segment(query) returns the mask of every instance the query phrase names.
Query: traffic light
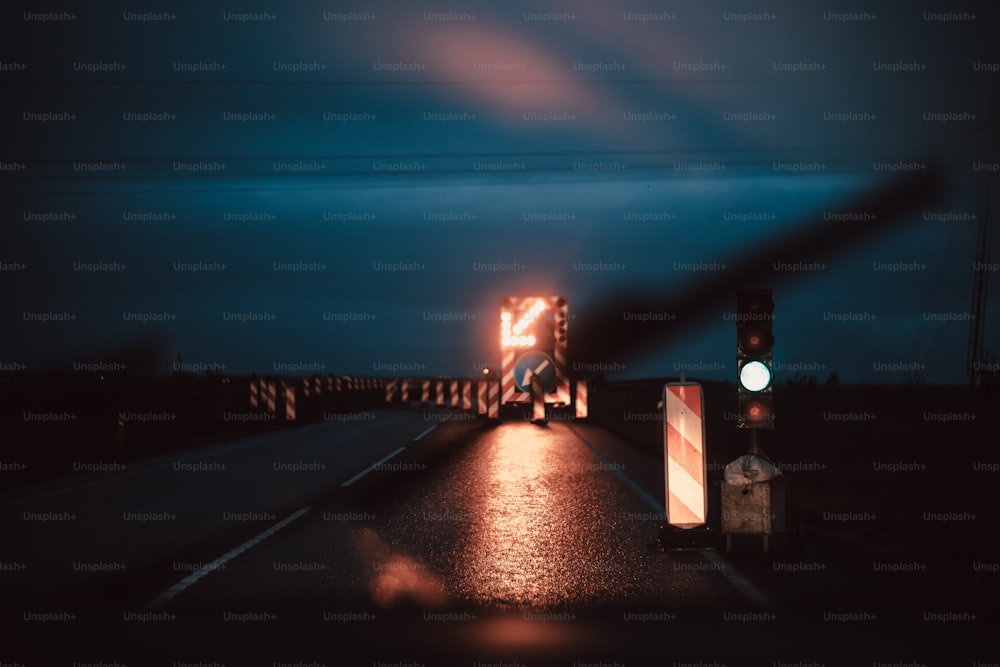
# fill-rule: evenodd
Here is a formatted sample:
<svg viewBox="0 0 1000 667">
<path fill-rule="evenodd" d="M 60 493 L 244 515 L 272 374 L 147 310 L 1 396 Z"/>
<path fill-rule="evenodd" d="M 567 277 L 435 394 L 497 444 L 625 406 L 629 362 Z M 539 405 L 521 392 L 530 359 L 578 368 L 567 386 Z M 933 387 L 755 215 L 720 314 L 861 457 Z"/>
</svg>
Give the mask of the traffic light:
<svg viewBox="0 0 1000 667">
<path fill-rule="evenodd" d="M 740 290 L 737 295 L 737 346 L 738 428 L 773 429 L 773 379 L 774 375 L 772 354 L 774 342 L 772 331 L 773 309 L 771 290 L 767 289 Z"/>
<path fill-rule="evenodd" d="M 566 369 L 567 299 L 561 296 L 547 297 L 503 297 L 500 301 L 500 340 L 502 356 L 501 370 L 502 374 L 503 402 L 524 402 L 530 399 L 530 377 L 535 376 L 541 380 L 546 402 L 567 405 L 569 401 L 569 387 Z"/>
</svg>

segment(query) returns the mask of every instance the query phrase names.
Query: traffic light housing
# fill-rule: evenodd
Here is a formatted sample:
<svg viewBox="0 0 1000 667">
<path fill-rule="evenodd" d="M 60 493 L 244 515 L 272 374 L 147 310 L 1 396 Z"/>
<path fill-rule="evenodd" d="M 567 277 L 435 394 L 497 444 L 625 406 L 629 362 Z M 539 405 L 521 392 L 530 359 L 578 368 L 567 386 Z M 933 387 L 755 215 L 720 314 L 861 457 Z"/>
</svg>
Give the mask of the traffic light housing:
<svg viewBox="0 0 1000 667">
<path fill-rule="evenodd" d="M 737 312 L 736 316 L 737 340 L 738 428 L 761 429 L 773 429 L 774 412 L 773 407 L 773 382 L 774 378 L 773 357 L 774 338 L 772 333 L 773 303 L 770 289 L 740 290 L 737 295 Z"/>
</svg>

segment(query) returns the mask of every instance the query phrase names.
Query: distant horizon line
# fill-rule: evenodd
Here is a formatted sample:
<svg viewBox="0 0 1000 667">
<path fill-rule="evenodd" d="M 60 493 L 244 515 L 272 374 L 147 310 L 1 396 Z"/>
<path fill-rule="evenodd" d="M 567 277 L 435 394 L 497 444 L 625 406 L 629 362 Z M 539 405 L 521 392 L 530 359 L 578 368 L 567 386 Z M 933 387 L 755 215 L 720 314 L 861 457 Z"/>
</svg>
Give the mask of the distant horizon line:
<svg viewBox="0 0 1000 667">
<path fill-rule="evenodd" d="M 312 373 L 257 373 L 253 372 L 223 373 L 211 369 L 196 371 L 179 369 L 170 371 L 133 373 L 120 370 L 103 371 L 105 375 L 128 379 L 163 380 L 179 374 L 199 379 L 212 379 L 247 380 L 254 377 L 259 378 L 280 377 L 301 379 L 330 376 L 344 378 L 380 379 L 479 380 L 485 377 L 496 378 L 495 374 L 488 376 L 480 374 L 455 375 L 415 374 L 365 374 L 324 372 Z M 817 376 L 804 376 L 816 378 L 816 382 L 808 388 L 848 388 L 863 387 L 867 388 L 960 387 L 969 387 L 968 381 L 944 382 L 921 381 L 917 382 L 898 381 L 893 383 L 862 381 L 854 381 L 839 379 L 832 387 Z M 582 376 L 577 379 L 598 379 L 607 384 L 629 384 L 659 382 L 667 383 L 684 381 L 715 385 L 737 384 L 735 379 L 717 379 L 678 374 L 674 375 L 621 378 L 610 378 L 599 375 Z M 31 372 L 26 369 L 0 370 L 0 380 L 7 381 L 28 378 L 38 378 L 55 375 L 63 376 L 94 377 L 103 374 L 100 370 L 77 371 L 62 369 L 53 369 Z M 794 375 L 787 378 L 777 378 L 775 385 L 786 385 L 795 379 Z"/>
</svg>

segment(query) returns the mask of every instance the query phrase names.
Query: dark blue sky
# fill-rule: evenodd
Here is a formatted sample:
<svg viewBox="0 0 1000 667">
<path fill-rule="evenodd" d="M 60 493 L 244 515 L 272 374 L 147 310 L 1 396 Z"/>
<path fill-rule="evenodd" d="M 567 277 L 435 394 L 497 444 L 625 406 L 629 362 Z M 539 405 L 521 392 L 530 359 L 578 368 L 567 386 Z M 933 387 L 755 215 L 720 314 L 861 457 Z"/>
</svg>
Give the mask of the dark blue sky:
<svg viewBox="0 0 1000 667">
<path fill-rule="evenodd" d="M 602 318 L 625 316 L 615 301 L 621 290 L 639 289 L 672 304 L 708 274 L 693 268 L 732 266 L 747 252 L 761 253 L 802 228 L 852 241 L 849 249 L 815 267 L 815 256 L 777 256 L 749 287 L 774 287 L 779 379 L 799 369 L 823 379 L 835 370 L 843 380 L 896 383 L 916 364 L 930 382 L 964 382 L 977 234 L 991 177 L 982 166 L 998 164 L 996 8 L 972 2 L 967 16 L 942 14 L 938 6 L 876 3 L 853 14 L 790 3 L 625 3 L 416 4 L 379 2 L 333 8 L 321 2 L 255 6 L 250 21 L 236 9 L 181 2 L 158 20 L 141 21 L 115 2 L 67 17 L 17 4 L 5 10 L 0 192 L 3 332 L 0 361 L 36 370 L 127 359 L 134 370 L 169 371 L 175 357 L 240 373 L 314 364 L 324 372 L 390 376 L 393 363 L 424 367 L 419 375 L 466 375 L 496 361 L 497 298 L 506 294 L 567 294 L 571 304 L 570 340 Z M 734 374 L 734 294 L 716 294 L 718 317 L 677 323 L 678 335 L 627 356 L 628 341 L 608 341 L 608 355 L 585 360 L 625 365 L 619 377 L 689 374 L 724 380 Z M 879 191 L 897 170 L 921 165 L 938 175 L 947 194 L 893 226 L 848 207 L 859 196 Z M 987 348 L 997 352 L 997 289 L 988 301 Z M 76 315 L 68 321 L 38 321 L 50 312 Z M 236 322 L 250 312 L 273 319 Z M 994 235 L 990 263 L 1000 262 Z"/>
</svg>

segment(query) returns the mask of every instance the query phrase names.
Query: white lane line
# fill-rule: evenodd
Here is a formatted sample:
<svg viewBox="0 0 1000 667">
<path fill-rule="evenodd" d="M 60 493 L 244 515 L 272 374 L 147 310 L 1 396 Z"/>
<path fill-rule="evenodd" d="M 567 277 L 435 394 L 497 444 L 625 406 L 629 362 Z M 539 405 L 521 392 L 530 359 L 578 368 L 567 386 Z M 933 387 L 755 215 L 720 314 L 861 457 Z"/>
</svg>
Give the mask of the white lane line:
<svg viewBox="0 0 1000 667">
<path fill-rule="evenodd" d="M 617 475 L 628 486 L 647 503 L 650 507 L 654 509 L 658 515 L 665 516 L 666 512 L 664 504 L 659 502 L 650 494 L 643 489 L 623 472 L 620 465 L 618 465 L 599 451 L 584 438 L 571 426 L 567 424 L 567 428 L 595 454 L 600 459 L 609 466 L 606 466 Z"/>
<path fill-rule="evenodd" d="M 737 570 L 718 552 L 711 550 L 700 550 L 699 553 L 716 566 L 717 570 L 738 590 L 746 597 L 760 607 L 765 608 L 773 607 L 769 598 L 750 581 Z M 621 470 L 621 466 L 617 465 L 600 452 L 570 425 L 566 424 L 567 428 L 598 457 L 614 472 L 634 491 L 659 515 L 665 516 L 665 506 L 644 490 Z"/>
<path fill-rule="evenodd" d="M 146 606 L 151 607 L 157 607 L 161 606 L 210 573 L 222 568 L 225 564 L 280 530 L 311 510 L 314 506 L 309 506 L 298 510 L 278 523 L 230 551 L 185 577 L 155 598 Z"/>
<path fill-rule="evenodd" d="M 436 423 L 425 430 L 415 437 L 413 439 L 414 442 L 418 441 L 437 427 Z"/>
<path fill-rule="evenodd" d="M 346 481 L 341 484 L 343 488 L 351 485 L 372 471 L 377 467 L 394 457 L 406 449 L 404 445 L 396 450 Z M 437 427 L 436 424 L 429 427 L 412 439 L 412 443 L 418 441 Z"/>
<path fill-rule="evenodd" d="M 769 608 L 773 606 L 769 598 L 738 571 L 720 554 L 715 551 L 704 550 L 700 552 L 708 561 L 714 564 L 722 575 L 745 596 L 761 608 Z"/>
<path fill-rule="evenodd" d="M 374 470 L 378 466 L 384 463 L 397 455 L 406 449 L 406 446 L 401 446 L 393 452 L 376 462 L 353 477 L 341 484 L 342 487 L 346 487 L 351 485 L 355 482 Z"/>
</svg>

